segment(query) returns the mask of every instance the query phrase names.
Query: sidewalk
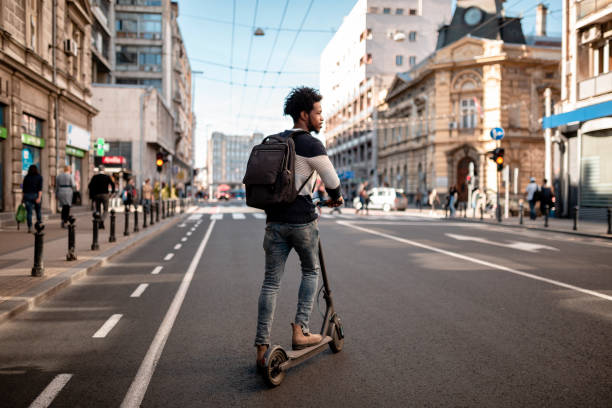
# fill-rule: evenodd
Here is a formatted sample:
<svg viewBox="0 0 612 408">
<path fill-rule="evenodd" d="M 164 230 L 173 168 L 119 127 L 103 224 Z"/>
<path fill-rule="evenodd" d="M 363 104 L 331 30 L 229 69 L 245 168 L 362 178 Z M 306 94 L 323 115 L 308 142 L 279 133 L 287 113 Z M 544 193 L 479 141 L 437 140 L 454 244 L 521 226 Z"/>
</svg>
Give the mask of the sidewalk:
<svg viewBox="0 0 612 408">
<path fill-rule="evenodd" d="M 67 229 L 60 229 L 60 219 L 50 219 L 45 224 L 45 230 L 43 255 L 44 277 L 31 277 L 34 255 L 34 234 L 29 234 L 23 228 L 19 231 L 14 227 L 0 229 L 0 240 L 3 244 L 0 255 L 0 323 L 22 311 L 26 310 L 48 297 L 61 288 L 86 275 L 90 270 L 99 266 L 112 257 L 172 226 L 184 218 L 177 206 L 176 216 L 161 219 L 152 226 L 148 225 L 151 217 L 147 217 L 147 228 L 143 228 L 142 212 L 139 212 L 139 232 L 134 232 L 134 214 L 130 212 L 129 228 L 130 236 L 124 236 L 124 213 L 118 214 L 115 233 L 116 242 L 109 244 L 110 222 L 110 215 L 105 222 L 105 230 L 99 230 L 99 250 L 91 251 L 93 222 L 90 213 L 77 215 L 75 242 L 77 261 L 66 261 L 68 234 Z M 188 207 L 185 214 L 189 213 L 194 207 Z"/>
</svg>

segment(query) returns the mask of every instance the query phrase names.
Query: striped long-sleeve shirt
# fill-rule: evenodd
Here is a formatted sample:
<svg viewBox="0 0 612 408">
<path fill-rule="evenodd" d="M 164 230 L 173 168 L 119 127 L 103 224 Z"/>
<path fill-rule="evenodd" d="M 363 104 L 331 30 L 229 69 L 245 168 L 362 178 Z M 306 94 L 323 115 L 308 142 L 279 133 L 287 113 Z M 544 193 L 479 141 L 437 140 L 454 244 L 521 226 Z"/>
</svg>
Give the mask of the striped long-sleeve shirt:
<svg viewBox="0 0 612 408">
<path fill-rule="evenodd" d="M 295 133 L 293 137 L 295 145 L 296 158 L 295 169 L 295 181 L 296 189 L 305 184 L 298 193 L 297 199 L 291 204 L 276 205 L 266 209 L 267 222 L 278 222 L 296 224 L 308 223 L 318 218 L 312 200 L 312 192 L 318 175 L 324 184 L 329 197 L 334 200 L 338 199 L 341 195 L 340 181 L 323 145 L 320 141 L 308 133 L 300 131 Z M 298 129 L 293 129 L 294 133 Z"/>
</svg>

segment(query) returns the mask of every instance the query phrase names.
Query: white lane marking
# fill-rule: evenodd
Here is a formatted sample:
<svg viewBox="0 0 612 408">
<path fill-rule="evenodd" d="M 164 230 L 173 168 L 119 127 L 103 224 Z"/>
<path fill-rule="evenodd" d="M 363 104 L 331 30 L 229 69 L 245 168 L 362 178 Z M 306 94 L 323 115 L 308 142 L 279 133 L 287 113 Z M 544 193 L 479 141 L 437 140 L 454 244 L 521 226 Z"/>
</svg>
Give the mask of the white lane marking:
<svg viewBox="0 0 612 408">
<path fill-rule="evenodd" d="M 541 249 L 546 249 L 554 251 L 559 251 L 559 249 L 550 246 L 538 244 L 534 244 L 525 242 L 512 241 L 508 243 L 496 242 L 482 238 L 470 236 L 461 235 L 457 234 L 446 233 L 445 235 L 451 238 L 462 241 L 470 241 L 492 245 L 497 246 L 505 247 L 524 251 L 533 253 L 537 253 Z"/>
<path fill-rule="evenodd" d="M 320 217 L 323 218 L 336 218 L 332 215 L 328 214 L 320 214 Z"/>
<path fill-rule="evenodd" d="M 203 216 L 203 214 L 191 214 L 187 219 L 187 221 L 195 221 L 200 220 Z"/>
<path fill-rule="evenodd" d="M 189 239 L 186 237 L 185 237 L 181 238 L 182 243 L 183 242 L 185 242 Z"/>
<path fill-rule="evenodd" d="M 210 218 L 212 220 L 222 220 L 223 218 L 223 213 L 215 213 L 217 214 L 212 214 Z"/>
<path fill-rule="evenodd" d="M 187 237 L 188 236 L 191 236 L 193 234 L 191 233 L 193 232 L 190 231 L 186 232 Z"/>
<path fill-rule="evenodd" d="M 172 259 L 174 257 L 174 253 L 168 253 L 163 259 L 164 261 L 168 261 Z"/>
<path fill-rule="evenodd" d="M 436 252 L 477 264 L 504 271 L 521 276 L 579 292 L 601 298 L 607 300 L 612 301 L 612 296 L 595 291 L 535 275 L 507 267 L 449 251 L 441 249 L 409 240 L 369 229 L 357 226 L 345 221 L 335 221 L 339 224 L 368 233 L 386 238 L 431 251 Z"/>
<path fill-rule="evenodd" d="M 140 284 L 134 291 L 130 296 L 132 298 L 136 298 L 140 297 L 145 290 L 146 290 L 149 285 L 150 284 Z"/>
<path fill-rule="evenodd" d="M 253 216 L 257 219 L 266 219 L 266 214 L 264 213 L 253 213 Z"/>
<path fill-rule="evenodd" d="M 186 227 L 186 224 L 184 223 L 178 225 L 179 228 L 183 228 Z"/>
<path fill-rule="evenodd" d="M 182 246 L 183 245 L 179 243 L 174 246 L 174 250 L 179 250 Z"/>
<path fill-rule="evenodd" d="M 160 273 L 163 267 L 164 266 L 156 266 L 151 273 L 155 275 Z"/>
<path fill-rule="evenodd" d="M 72 377 L 72 374 L 58 374 L 52 381 L 43 391 L 30 406 L 30 408 L 45 408 L 51 405 L 51 404 L 55 398 Z"/>
<path fill-rule="evenodd" d="M 198 264 L 199 264 L 215 223 L 213 220 L 210 224 L 203 240 L 197 250 L 187 271 L 184 276 L 173 300 L 155 336 L 123 401 L 120 407 L 124 408 L 139 407 L 143 399 L 164 347 L 186 295 Z"/>
<path fill-rule="evenodd" d="M 232 218 L 235 219 L 244 219 L 246 218 L 244 214 L 240 213 L 232 213 Z"/>
<path fill-rule="evenodd" d="M 105 338 L 109 332 L 110 332 L 123 316 L 122 314 L 114 314 L 108 319 L 92 337 L 95 338 Z"/>
</svg>

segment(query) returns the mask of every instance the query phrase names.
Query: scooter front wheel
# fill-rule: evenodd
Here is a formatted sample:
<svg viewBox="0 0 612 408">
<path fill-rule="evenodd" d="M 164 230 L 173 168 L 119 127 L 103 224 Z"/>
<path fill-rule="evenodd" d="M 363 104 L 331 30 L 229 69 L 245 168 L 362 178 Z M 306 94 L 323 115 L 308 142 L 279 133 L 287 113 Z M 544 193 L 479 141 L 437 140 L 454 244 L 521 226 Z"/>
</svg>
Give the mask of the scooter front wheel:
<svg viewBox="0 0 612 408">
<path fill-rule="evenodd" d="M 329 344 L 330 348 L 334 354 L 342 351 L 344 342 L 344 335 L 343 328 L 341 320 L 338 315 L 334 315 L 331 320 L 333 324 L 331 327 L 331 331 L 330 336 L 332 337 L 332 341 Z"/>
<path fill-rule="evenodd" d="M 281 364 L 288 360 L 288 358 L 284 350 L 280 346 L 276 346 L 270 350 L 266 359 L 266 365 L 264 371 L 264 378 L 268 385 L 272 387 L 275 387 L 281 384 L 285 376 L 285 372 L 280 369 Z"/>
</svg>

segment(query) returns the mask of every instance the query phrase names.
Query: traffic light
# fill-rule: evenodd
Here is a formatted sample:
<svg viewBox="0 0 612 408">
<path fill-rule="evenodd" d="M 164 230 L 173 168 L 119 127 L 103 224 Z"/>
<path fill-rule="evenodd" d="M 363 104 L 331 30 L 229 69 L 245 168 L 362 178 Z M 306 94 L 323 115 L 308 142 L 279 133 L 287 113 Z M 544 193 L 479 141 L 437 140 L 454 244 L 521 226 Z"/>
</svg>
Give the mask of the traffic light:
<svg viewBox="0 0 612 408">
<path fill-rule="evenodd" d="M 164 158 L 162 153 L 157 153 L 156 156 L 156 162 L 157 170 L 158 172 L 162 172 L 164 162 Z"/>
<path fill-rule="evenodd" d="M 496 148 L 493 152 L 493 156 L 490 158 L 497 164 L 497 168 L 498 172 L 503 170 L 504 160 L 504 148 Z"/>
</svg>

